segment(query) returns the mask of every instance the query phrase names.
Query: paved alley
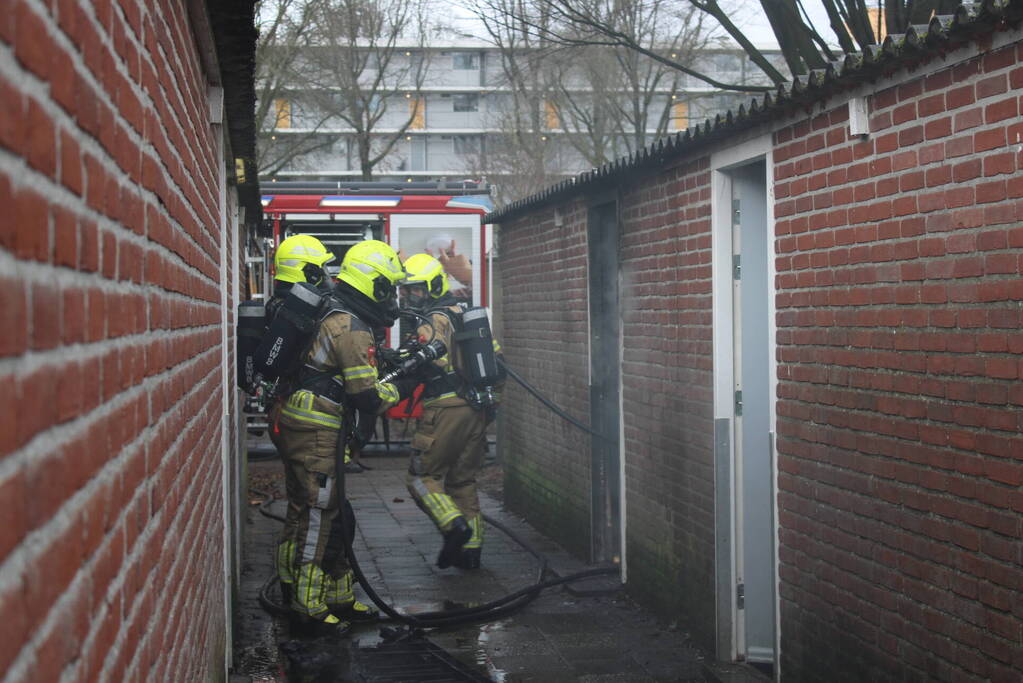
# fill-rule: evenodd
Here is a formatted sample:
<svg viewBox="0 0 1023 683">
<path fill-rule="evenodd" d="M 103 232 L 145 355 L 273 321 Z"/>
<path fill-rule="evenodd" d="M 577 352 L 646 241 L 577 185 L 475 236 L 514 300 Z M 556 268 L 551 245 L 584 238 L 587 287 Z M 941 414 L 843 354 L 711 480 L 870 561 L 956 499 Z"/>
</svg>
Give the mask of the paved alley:
<svg viewBox="0 0 1023 683">
<path fill-rule="evenodd" d="M 519 612 L 496 621 L 429 630 L 415 644 L 462 673 L 449 680 L 536 681 L 713 681 L 703 665 L 703 655 L 689 643 L 685 631 L 640 609 L 622 593 L 615 593 L 611 576 L 572 583 L 572 592 L 559 587 L 548 589 Z M 364 460 L 374 469 L 347 477 L 347 489 L 358 519 L 356 553 L 365 574 L 380 595 L 402 613 L 420 613 L 489 602 L 535 582 L 539 566 L 537 559 L 504 533 L 488 527 L 481 570 L 471 572 L 434 566 L 441 538 L 429 520 L 411 500 L 404 485 L 405 457 L 379 456 Z M 375 660 L 367 655 L 393 646 L 384 638 L 396 625 L 388 621 L 356 627 L 344 646 L 294 638 L 283 620 L 273 618 L 258 605 L 258 590 L 272 570 L 270 547 L 281 523 L 258 513 L 260 495 L 251 494 L 241 602 L 235 640 L 237 681 L 315 680 L 320 681 L 426 681 L 416 673 L 386 671 L 372 663 L 381 659 L 392 663 L 402 659 L 393 654 Z M 503 524 L 549 560 L 549 565 L 560 577 L 588 568 L 503 508 L 498 500 L 485 494 L 481 496 L 485 514 Z M 250 462 L 250 479 L 255 487 L 281 495 L 280 464 L 275 458 Z M 283 515 L 284 501 L 276 500 L 269 509 Z"/>
</svg>

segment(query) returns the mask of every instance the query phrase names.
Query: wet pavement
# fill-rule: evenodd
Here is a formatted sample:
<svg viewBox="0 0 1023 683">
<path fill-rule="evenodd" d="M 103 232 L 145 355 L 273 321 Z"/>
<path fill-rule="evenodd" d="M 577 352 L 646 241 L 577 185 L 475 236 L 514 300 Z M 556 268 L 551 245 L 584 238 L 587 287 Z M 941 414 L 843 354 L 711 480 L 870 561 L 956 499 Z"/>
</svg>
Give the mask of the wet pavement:
<svg viewBox="0 0 1023 683">
<path fill-rule="evenodd" d="M 340 641 L 310 640 L 291 633 L 287 622 L 264 611 L 258 601 L 259 589 L 273 572 L 271 550 L 281 523 L 258 512 L 262 496 L 252 493 L 248 511 L 246 546 L 235 631 L 235 673 L 231 683 L 291 681 L 412 681 L 469 680 L 506 682 L 545 681 L 710 681 L 717 679 L 704 665 L 704 655 L 690 643 L 685 632 L 642 609 L 619 591 L 612 577 L 600 577 L 546 590 L 521 610 L 499 619 L 414 632 L 388 620 L 354 627 L 350 637 Z M 363 460 L 374 469 L 347 477 L 347 490 L 359 523 L 354 549 L 367 580 L 385 600 L 407 615 L 489 602 L 536 582 L 539 564 L 533 555 L 499 530 L 488 526 L 481 569 L 472 571 L 434 566 L 441 539 L 433 524 L 411 499 L 404 485 L 405 457 L 379 455 Z M 544 557 L 557 575 L 564 576 L 589 568 L 501 506 L 496 498 L 481 494 L 484 514 L 510 529 Z M 277 459 L 250 461 L 250 482 L 255 488 L 279 495 L 283 491 Z M 282 516 L 284 500 L 276 500 L 267 509 Z M 359 599 L 369 602 L 358 587 Z"/>
</svg>

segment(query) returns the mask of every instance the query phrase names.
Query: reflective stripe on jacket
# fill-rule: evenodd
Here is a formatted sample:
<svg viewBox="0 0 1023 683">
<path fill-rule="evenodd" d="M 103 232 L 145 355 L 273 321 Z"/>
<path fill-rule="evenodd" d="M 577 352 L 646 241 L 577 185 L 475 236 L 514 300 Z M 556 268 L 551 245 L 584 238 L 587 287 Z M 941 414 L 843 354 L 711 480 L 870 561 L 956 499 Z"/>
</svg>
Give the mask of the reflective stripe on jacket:
<svg viewBox="0 0 1023 683">
<path fill-rule="evenodd" d="M 370 349 L 374 343 L 372 332 L 368 326 L 348 311 L 336 310 L 324 317 L 303 361 L 307 371 L 322 372 L 340 371 L 335 376 L 343 380 L 345 394 L 354 407 L 378 414 L 399 402 L 399 394 L 394 384 L 377 382 L 377 370 L 370 361 Z M 324 396 L 303 389 L 292 393 L 281 408 L 282 425 L 295 427 L 340 429 L 344 407 Z"/>
</svg>

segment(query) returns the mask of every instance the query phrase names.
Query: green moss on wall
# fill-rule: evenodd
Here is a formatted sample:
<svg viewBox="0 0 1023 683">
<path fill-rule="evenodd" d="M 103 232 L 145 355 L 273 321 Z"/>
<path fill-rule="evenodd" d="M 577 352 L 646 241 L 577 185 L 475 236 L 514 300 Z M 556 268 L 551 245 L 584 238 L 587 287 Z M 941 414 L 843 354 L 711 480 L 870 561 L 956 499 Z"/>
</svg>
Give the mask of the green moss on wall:
<svg viewBox="0 0 1023 683">
<path fill-rule="evenodd" d="M 713 568 L 704 566 L 694 557 L 692 551 L 679 546 L 668 534 L 657 540 L 641 537 L 637 534 L 628 534 L 628 591 L 636 600 L 664 618 L 676 621 L 692 634 L 694 640 L 707 651 L 713 652 L 715 647 L 715 605 Z"/>
<path fill-rule="evenodd" d="M 588 510 L 579 508 L 580 491 L 568 491 L 562 483 L 545 475 L 541 468 L 531 463 L 518 461 L 506 464 L 504 489 L 506 506 L 526 518 L 532 525 L 580 557 L 587 557 L 589 553 L 589 539 L 590 535 Z"/>
</svg>

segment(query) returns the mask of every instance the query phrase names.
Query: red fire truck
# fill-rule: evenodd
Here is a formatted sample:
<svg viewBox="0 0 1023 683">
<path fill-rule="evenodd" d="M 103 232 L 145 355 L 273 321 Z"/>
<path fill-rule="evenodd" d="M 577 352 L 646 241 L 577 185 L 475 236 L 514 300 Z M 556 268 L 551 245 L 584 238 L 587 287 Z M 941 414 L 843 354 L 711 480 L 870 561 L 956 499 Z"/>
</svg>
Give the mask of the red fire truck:
<svg viewBox="0 0 1023 683">
<path fill-rule="evenodd" d="M 268 294 L 272 287 L 272 253 L 282 240 L 294 234 L 307 234 L 315 237 L 336 254 L 335 270 L 350 246 L 364 239 L 378 239 L 388 243 L 404 256 L 425 251 L 439 257 L 443 255 L 454 292 L 477 307 L 489 305 L 491 233 L 481 219 L 492 207 L 489 185 L 469 181 L 456 182 L 420 182 L 398 183 L 374 182 L 277 182 L 264 184 L 262 195 L 266 243 L 253 261 L 263 262 L 262 273 L 251 272 L 253 295 Z"/>
</svg>

